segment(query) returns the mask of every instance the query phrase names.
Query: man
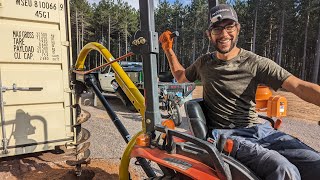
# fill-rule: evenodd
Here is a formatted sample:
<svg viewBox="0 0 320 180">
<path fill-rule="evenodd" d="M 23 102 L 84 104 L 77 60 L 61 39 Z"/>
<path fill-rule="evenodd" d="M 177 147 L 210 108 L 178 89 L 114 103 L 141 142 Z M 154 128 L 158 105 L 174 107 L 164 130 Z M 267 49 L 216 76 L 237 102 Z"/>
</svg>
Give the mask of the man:
<svg viewBox="0 0 320 180">
<path fill-rule="evenodd" d="M 228 5 L 222 4 L 215 7 L 210 10 L 210 24 L 207 34 L 216 49 L 216 52 L 204 55 L 197 59 L 191 66 L 186 69 L 181 65 L 172 49 L 173 40 L 170 36 L 171 32 L 167 31 L 160 36 L 159 40 L 166 55 L 172 72 L 177 81 L 181 83 L 190 81 L 201 80 L 203 87 L 203 96 L 208 127 L 213 130 L 214 134 L 218 137 L 222 135 L 235 140 L 239 143 L 234 153 L 234 157 L 254 171 L 258 176 L 264 179 L 276 180 L 289 179 L 320 179 L 320 154 L 314 150 L 295 138 L 282 132 L 274 130 L 268 123 L 261 124 L 255 111 L 255 94 L 258 84 L 264 84 L 269 86 L 276 90 L 281 87 L 295 94 L 306 101 L 320 106 L 320 86 L 299 79 L 288 72 L 269 59 L 262 57 L 251 52 L 237 47 L 237 43 L 240 27 L 236 13 L 232 7 Z"/>
</svg>

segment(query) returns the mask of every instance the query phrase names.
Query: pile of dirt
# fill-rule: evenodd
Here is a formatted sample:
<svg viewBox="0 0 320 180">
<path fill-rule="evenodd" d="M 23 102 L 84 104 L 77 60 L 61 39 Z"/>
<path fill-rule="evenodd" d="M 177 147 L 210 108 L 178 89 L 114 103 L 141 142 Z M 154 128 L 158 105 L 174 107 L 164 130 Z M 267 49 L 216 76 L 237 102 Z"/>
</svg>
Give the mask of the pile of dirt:
<svg viewBox="0 0 320 180">
<path fill-rule="evenodd" d="M 49 152 L 36 153 L 29 155 L 24 155 L 12 157 L 2 158 L 0 164 L 0 175 L 1 179 L 16 180 L 16 179 L 37 180 L 50 180 L 89 180 L 93 179 L 95 180 L 106 179 L 115 180 L 119 179 L 118 173 L 120 160 L 93 159 L 90 162 L 86 167 L 85 164 L 80 177 L 76 176 L 75 169 L 69 166 L 64 162 L 70 158 L 70 156 L 66 156 L 71 152 L 66 152 L 62 154 L 56 154 L 55 151 L 47 151 Z M 135 169 L 129 171 L 132 179 L 141 179 L 138 173 L 137 174 Z"/>
</svg>

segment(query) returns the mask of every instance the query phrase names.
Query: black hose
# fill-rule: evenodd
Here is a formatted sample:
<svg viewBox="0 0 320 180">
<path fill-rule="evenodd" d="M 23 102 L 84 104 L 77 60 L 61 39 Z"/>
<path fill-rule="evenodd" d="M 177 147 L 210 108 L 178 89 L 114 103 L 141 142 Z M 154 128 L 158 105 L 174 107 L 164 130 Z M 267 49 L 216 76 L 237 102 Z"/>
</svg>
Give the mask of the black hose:
<svg viewBox="0 0 320 180">
<path fill-rule="evenodd" d="M 89 75 L 87 79 L 86 77 L 86 85 L 94 91 L 96 95 L 99 99 L 103 105 L 111 119 L 125 141 L 127 143 L 130 141 L 131 137 L 127 130 L 122 123 L 105 98 L 104 97 L 97 86 L 96 83 L 95 77 L 93 75 Z M 156 175 L 155 173 L 148 162 L 143 158 L 137 157 L 137 160 L 149 178 L 150 177 L 156 177 Z"/>
</svg>

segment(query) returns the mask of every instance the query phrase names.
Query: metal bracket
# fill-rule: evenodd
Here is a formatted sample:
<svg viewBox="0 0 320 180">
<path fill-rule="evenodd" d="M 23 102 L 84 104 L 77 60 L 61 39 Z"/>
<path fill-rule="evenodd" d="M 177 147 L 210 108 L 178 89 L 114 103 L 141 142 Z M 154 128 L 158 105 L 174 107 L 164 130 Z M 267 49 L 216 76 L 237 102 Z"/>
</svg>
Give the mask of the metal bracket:
<svg viewBox="0 0 320 180">
<path fill-rule="evenodd" d="M 1 86 L 2 93 L 3 92 L 5 92 L 9 90 L 13 90 L 13 92 L 22 91 L 39 91 L 43 90 L 43 87 L 17 87 L 17 86 L 14 82 L 12 86 L 13 87 L 9 87 Z"/>
<path fill-rule="evenodd" d="M 64 92 L 68 93 L 72 93 L 71 89 L 70 88 L 66 88 L 65 87 Z"/>
<path fill-rule="evenodd" d="M 159 53 L 158 34 L 157 32 L 149 31 L 144 31 L 138 30 L 135 34 L 132 42 L 131 45 L 132 52 L 136 54 L 148 54 L 152 53 L 155 54 Z"/>
<path fill-rule="evenodd" d="M 69 47 L 70 46 L 70 42 L 68 41 L 63 41 L 62 40 L 61 45 Z M 0 0 L 0 1 L 1 1 L 2 0 Z"/>
<path fill-rule="evenodd" d="M 4 104 L 5 104 L 3 99 L 2 82 L 0 79 L 0 89 L 1 87 L 0 94 L 0 104 L 1 118 L 1 122 L 2 126 L 1 124 L 2 132 L 2 141 L 3 149 L 2 153 L 4 154 L 8 154 L 9 153 L 8 148 L 8 139 L 6 137 L 5 119 L 4 114 L 5 116 L 4 109 Z"/>
</svg>

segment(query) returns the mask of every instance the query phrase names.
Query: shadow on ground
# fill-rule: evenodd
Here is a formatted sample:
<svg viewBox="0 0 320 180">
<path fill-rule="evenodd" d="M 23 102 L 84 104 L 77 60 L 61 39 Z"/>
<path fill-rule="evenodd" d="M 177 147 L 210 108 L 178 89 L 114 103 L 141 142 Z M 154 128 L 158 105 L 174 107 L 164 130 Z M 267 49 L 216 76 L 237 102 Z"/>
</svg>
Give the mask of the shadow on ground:
<svg viewBox="0 0 320 180">
<path fill-rule="evenodd" d="M 108 170 L 110 165 L 106 163 L 97 161 L 88 166 L 83 168 L 81 176 L 77 177 L 74 171 L 74 168 L 67 165 L 65 163 L 66 160 L 72 158 L 66 154 L 68 153 L 57 153 L 54 151 L 45 151 L 47 152 L 28 154 L 30 155 L 20 155 L 18 156 L 1 158 L 0 169 L 1 179 L 30 179 L 34 180 L 41 179 L 56 180 L 60 179 L 65 180 L 71 180 L 75 179 L 79 180 L 104 179 L 119 179 L 119 177 L 116 173 L 109 173 Z"/>
</svg>

